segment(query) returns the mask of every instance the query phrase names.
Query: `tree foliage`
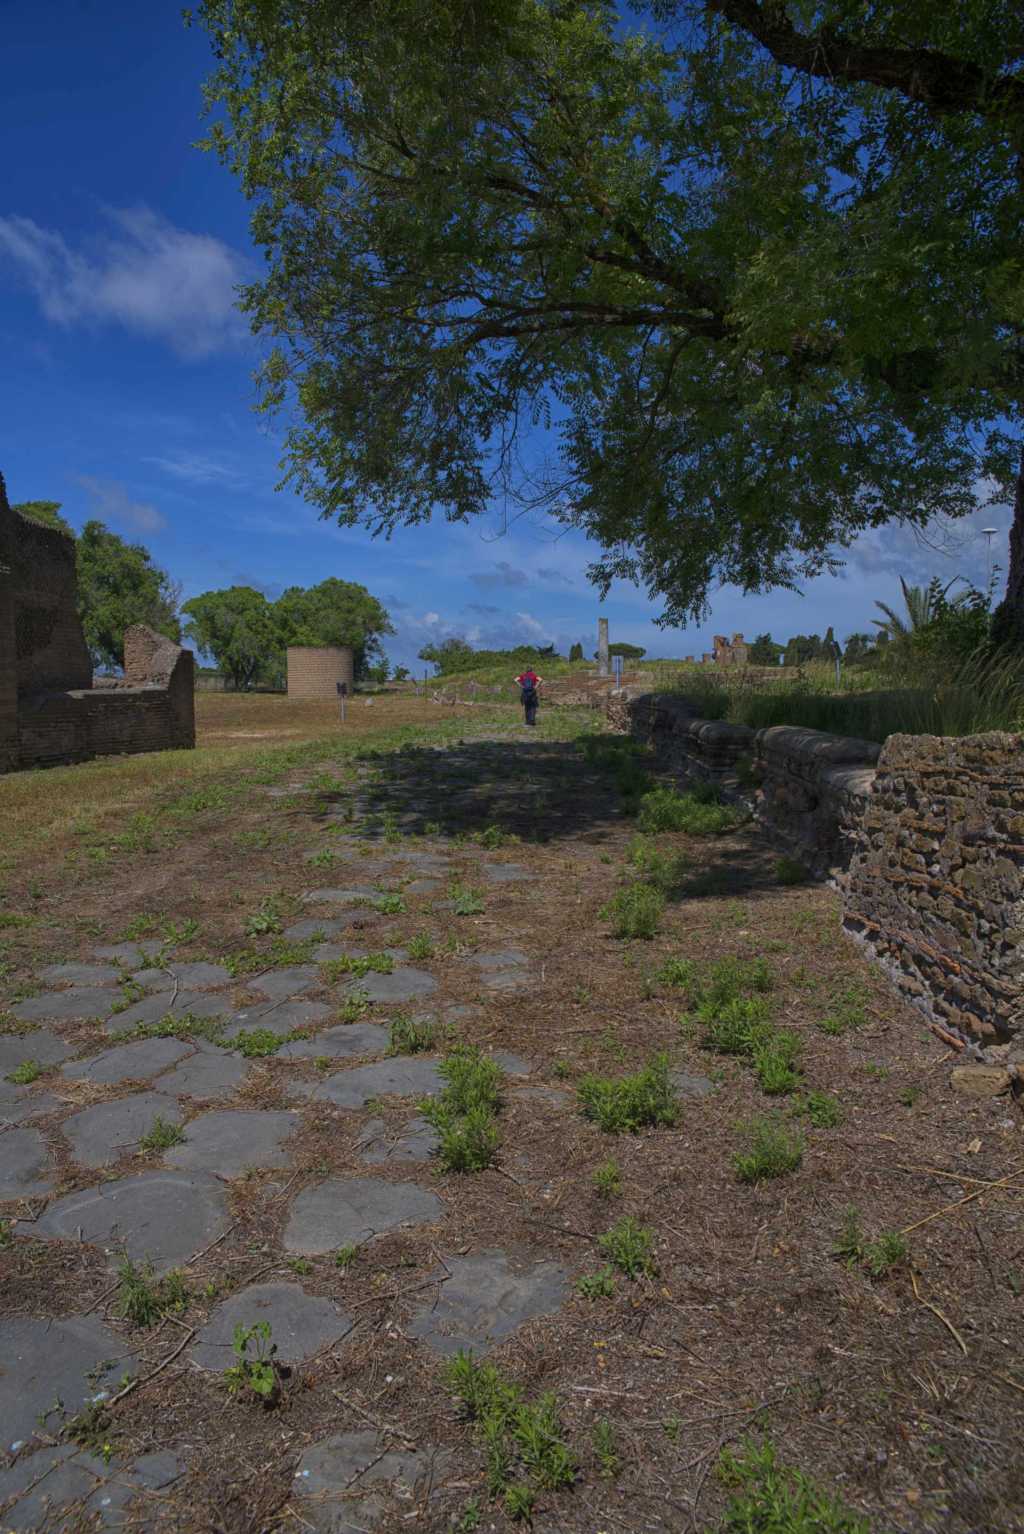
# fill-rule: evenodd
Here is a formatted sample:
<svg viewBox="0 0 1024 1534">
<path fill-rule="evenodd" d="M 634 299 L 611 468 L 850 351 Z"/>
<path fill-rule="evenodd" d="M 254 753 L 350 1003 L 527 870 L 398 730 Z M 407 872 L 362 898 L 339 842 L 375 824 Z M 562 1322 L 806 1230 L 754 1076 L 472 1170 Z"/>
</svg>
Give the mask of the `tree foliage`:
<svg viewBox="0 0 1024 1534">
<path fill-rule="evenodd" d="M 571 646 L 568 658 L 570 662 L 582 662 L 584 657 L 583 646 L 581 642 L 576 642 Z"/>
<path fill-rule="evenodd" d="M 164 570 L 155 565 L 148 550 L 140 544 L 128 543 L 96 519 L 86 522 L 76 543 L 76 558 L 79 610 L 88 649 L 95 667 L 115 668 L 123 665 L 124 632 L 129 625 L 143 623 L 177 642 L 181 636 L 181 625 L 177 613 L 180 590 Z"/>
<path fill-rule="evenodd" d="M 481 671 L 506 664 L 509 668 L 539 663 L 556 658 L 554 645 L 540 647 L 523 645 L 502 650 L 492 649 L 475 649 L 463 638 L 453 637 L 434 645 L 428 645 L 419 651 L 419 658 L 434 665 L 439 676 L 449 676 L 468 671 Z"/>
<path fill-rule="evenodd" d="M 785 647 L 776 643 L 768 632 L 756 637 L 749 647 L 748 657 L 751 664 L 763 666 L 770 666 L 777 665 Z"/>
<path fill-rule="evenodd" d="M 237 691 L 252 686 L 275 667 L 280 670 L 283 661 L 280 628 L 271 605 L 262 592 L 247 586 L 236 586 L 228 589 L 204 593 L 183 604 L 182 611 L 188 618 L 185 631 L 201 651 L 213 657 L 219 670 Z"/>
<path fill-rule="evenodd" d="M 984 476 L 1005 494 L 1013 480 L 1021 420 L 1024 271 L 1018 240 L 1024 212 L 1024 14 L 1013 0 L 637 0 L 632 9 L 602 0 L 204 0 L 198 9 L 218 60 L 208 87 L 212 144 L 241 178 L 268 268 L 243 299 L 255 329 L 277 342 L 261 377 L 263 408 L 298 407 L 286 448 L 287 477 L 327 516 L 385 531 L 430 517 L 470 518 L 501 492 L 585 530 L 604 550 L 591 572 L 603 591 L 616 576 L 638 580 L 665 599 L 665 622 L 704 616 L 709 591 L 723 579 L 755 592 L 817 574 L 862 528 L 966 513 Z M 1009 569 L 1024 599 L 1024 536 Z M 542 449 L 520 450 L 529 428 L 543 433 Z"/>
<path fill-rule="evenodd" d="M 349 646 L 353 649 L 355 679 L 362 680 L 372 666 L 379 673 L 384 657 L 380 636 L 395 633 L 388 614 L 382 605 L 364 586 L 331 577 L 310 588 L 289 587 L 273 606 L 282 645 Z"/>
</svg>

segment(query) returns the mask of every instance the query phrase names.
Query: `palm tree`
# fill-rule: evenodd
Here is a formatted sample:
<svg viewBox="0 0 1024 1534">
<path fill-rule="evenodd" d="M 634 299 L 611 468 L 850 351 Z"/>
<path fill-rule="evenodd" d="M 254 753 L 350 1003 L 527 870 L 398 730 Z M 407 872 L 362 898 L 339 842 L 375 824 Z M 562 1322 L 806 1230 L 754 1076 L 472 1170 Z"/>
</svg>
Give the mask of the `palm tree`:
<svg viewBox="0 0 1024 1534">
<path fill-rule="evenodd" d="M 885 615 L 884 619 L 872 619 L 873 624 L 877 627 L 892 641 L 904 640 L 934 619 L 951 586 L 964 578 L 956 575 L 945 587 L 940 587 L 938 578 L 934 577 L 926 587 L 909 586 L 901 575 L 900 581 L 906 609 L 906 619 L 884 603 L 876 600 L 875 604 Z M 949 605 L 953 607 L 962 606 L 969 593 L 963 591 L 950 600 Z"/>
</svg>

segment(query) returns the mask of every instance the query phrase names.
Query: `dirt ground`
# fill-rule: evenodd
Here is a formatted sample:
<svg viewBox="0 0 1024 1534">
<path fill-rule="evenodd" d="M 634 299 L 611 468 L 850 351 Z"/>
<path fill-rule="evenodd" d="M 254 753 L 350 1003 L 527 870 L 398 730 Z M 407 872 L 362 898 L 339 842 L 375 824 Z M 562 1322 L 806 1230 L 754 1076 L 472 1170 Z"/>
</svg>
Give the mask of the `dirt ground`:
<svg viewBox="0 0 1024 1534">
<path fill-rule="evenodd" d="M 451 1038 L 522 1057 L 531 1074 L 506 1082 L 496 1165 L 476 1173 L 443 1172 L 431 1161 L 367 1168 L 358 1157 L 366 1122 L 376 1116 L 397 1133 L 416 1104 L 385 1099 L 357 1111 L 295 1096 L 295 1083 L 317 1079 L 315 1060 L 257 1059 L 231 1106 L 298 1109 L 302 1119 L 286 1171 L 257 1171 L 230 1181 L 231 1229 L 185 1266 L 186 1305 L 146 1330 L 119 1318 L 112 1274 L 98 1248 L 30 1233 L 47 1200 L 0 1206 L 0 1215 L 22 1222 L 0 1251 L 1 1316 L 98 1315 L 141 1356 L 141 1383 L 112 1408 L 98 1431 L 116 1457 L 172 1448 L 186 1466 L 181 1480 L 126 1527 L 236 1534 L 321 1527 L 294 1489 L 300 1455 L 328 1435 L 373 1427 L 387 1444 L 437 1455 L 428 1484 L 378 1515 L 374 1530 L 511 1529 L 505 1505 L 488 1497 L 482 1440 L 456 1409 L 437 1354 L 408 1331 L 440 1262 L 493 1249 L 562 1266 L 568 1287 L 560 1308 L 525 1323 L 487 1356 L 533 1400 L 552 1391 L 577 1472 L 572 1489 L 537 1491 L 533 1527 L 551 1534 L 723 1529 L 730 1492 L 717 1470 L 722 1451 L 756 1438 L 880 1531 L 1007 1534 L 1024 1526 L 1024 1115 L 1017 1100 L 964 1098 L 950 1088 L 951 1055 L 839 931 L 837 898 L 825 885 L 779 885 L 776 854 L 748 827 L 713 839 L 661 834 L 658 848 L 684 857 L 687 872 L 650 941 L 615 938 L 602 908 L 623 885 L 634 828 L 611 781 L 575 738 L 596 723 L 567 710 L 532 738 L 511 709 L 501 723 L 469 709 L 436 740 L 437 710 L 414 700 L 354 710 L 363 742 L 388 748 L 362 765 L 350 754 L 250 766 L 247 751 L 322 738 L 322 715 L 276 700 L 200 698 L 203 747 L 218 750 L 185 806 L 165 780 L 138 778 L 133 814 L 151 818 L 128 840 L 106 837 L 107 788 L 84 837 L 64 829 L 31 859 L 9 862 L 0 920 L 0 1020 L 5 1033 L 18 1031 L 8 1007 L 39 991 L 43 965 L 83 959 L 127 934 L 170 932 L 176 962 L 271 951 L 272 937 L 247 934 L 247 922 L 267 904 L 293 922 L 313 886 L 376 881 L 401 892 L 388 859 L 405 850 L 443 855 L 452 864 L 438 891 L 404 895 L 404 911 L 362 910 L 351 936 L 369 951 L 429 937 L 433 956 L 416 962 L 438 982 L 428 1010 L 472 1009 L 451 1027 Z M 355 1322 L 344 1342 L 295 1367 L 274 1409 L 237 1396 L 175 1349 L 233 1292 L 274 1278 L 335 1301 Z M 660 975 L 670 960 L 766 959 L 772 1020 L 803 1043 L 801 1093 L 768 1099 L 746 1061 L 709 1052 L 679 990 Z M 441 1215 L 364 1243 L 346 1267 L 327 1254 L 297 1268 L 280 1245 L 287 1212 L 303 1188 L 367 1172 L 435 1192 Z M 711 1091 L 682 1100 L 677 1125 L 609 1136 L 581 1115 L 575 1089 L 588 1073 L 620 1078 L 660 1053 Z M 137 1151 L 99 1175 L 75 1165 L 60 1126 L 70 1112 L 128 1089 L 67 1082 L 51 1071 L 31 1087 L 61 1100 L 40 1123 L 57 1171 L 53 1196 L 155 1164 Z M 789 1175 L 746 1185 L 733 1166 L 748 1123 L 770 1112 L 804 1136 L 803 1162 Z M 653 1233 L 652 1270 L 591 1300 L 574 1285 L 608 1265 L 598 1239 L 625 1215 Z M 903 1232 L 908 1253 L 879 1276 L 834 1252 L 851 1206 L 869 1238 Z M 530 955 L 521 985 L 503 992 L 484 987 L 471 955 L 511 944 Z M 805 1091 L 828 1093 L 839 1122 L 821 1127 L 796 1113 Z M 94 1021 L 58 1028 L 84 1057 L 111 1042 Z M 479 892 L 483 911 L 460 917 L 444 906 L 452 881 Z M 766 1520 L 750 1529 L 807 1534 L 847 1525 Z M 485 868 L 512 862 L 532 877 L 492 885 Z M 324 977 L 309 995 L 341 1011 L 342 989 Z M 620 1189 L 602 1195 L 593 1175 L 614 1159 Z M 73 1531 L 94 1525 L 66 1508 L 47 1527 Z M 232 985 L 232 1005 L 251 999 L 243 973 Z M 59 777 L 69 816 L 76 768 Z M 363 1019 L 387 1022 L 396 1009 L 378 1004 Z"/>
</svg>

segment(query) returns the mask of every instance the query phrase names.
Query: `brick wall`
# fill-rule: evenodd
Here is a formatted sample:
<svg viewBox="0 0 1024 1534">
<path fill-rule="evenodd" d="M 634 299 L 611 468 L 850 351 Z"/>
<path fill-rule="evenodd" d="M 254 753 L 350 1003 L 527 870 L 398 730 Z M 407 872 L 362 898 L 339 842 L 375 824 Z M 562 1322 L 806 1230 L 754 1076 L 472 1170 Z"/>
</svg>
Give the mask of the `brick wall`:
<svg viewBox="0 0 1024 1534">
<path fill-rule="evenodd" d="M 655 748 L 661 761 L 685 779 L 718 782 L 725 797 L 745 799 L 772 842 L 817 873 L 832 878 L 842 898 L 844 930 L 868 949 L 905 996 L 927 1015 L 962 1037 L 992 1046 L 1014 1037 L 1024 1040 L 1024 736 L 994 734 L 957 739 L 892 735 L 883 745 L 783 725 L 759 731 L 697 718 L 694 706 L 678 696 L 646 695 L 616 702 L 613 723 Z"/>
<path fill-rule="evenodd" d="M 346 683 L 350 696 L 353 690 L 353 650 L 348 647 L 296 647 L 287 648 L 288 697 L 295 699 L 336 699 L 338 682 Z"/>
<path fill-rule="evenodd" d="M 0 773 L 12 770 L 17 764 L 17 680 L 14 620 L 13 531 L 14 515 L 10 508 L 2 475 L 0 475 Z"/>
<path fill-rule="evenodd" d="M 63 532 L 36 524 L 7 508 L 9 557 L 12 569 L 15 660 L 19 695 L 53 687 L 90 688 L 92 667 L 76 608 L 77 590 L 74 540 Z"/>
</svg>

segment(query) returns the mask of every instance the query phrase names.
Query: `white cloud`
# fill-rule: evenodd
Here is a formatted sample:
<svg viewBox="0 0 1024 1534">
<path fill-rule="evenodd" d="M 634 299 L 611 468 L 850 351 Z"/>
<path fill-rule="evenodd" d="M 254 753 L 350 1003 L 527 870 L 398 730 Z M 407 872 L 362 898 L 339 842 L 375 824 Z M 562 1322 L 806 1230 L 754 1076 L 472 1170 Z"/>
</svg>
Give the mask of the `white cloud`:
<svg viewBox="0 0 1024 1534">
<path fill-rule="evenodd" d="M 172 477 L 195 485 L 219 485 L 225 487 L 241 486 L 244 478 L 236 469 L 225 463 L 202 455 L 180 454 L 172 458 L 156 456 L 147 457 L 142 460 L 159 468 Z"/>
<path fill-rule="evenodd" d="M 235 306 L 236 287 L 246 274 L 244 259 L 219 239 L 177 228 L 152 209 L 141 207 L 106 211 L 111 228 L 96 238 L 88 251 L 72 249 L 60 233 L 19 216 L 0 217 L 0 256 L 6 256 L 35 295 L 46 318 L 60 326 L 112 323 L 167 343 L 179 356 L 193 361 L 239 342 L 247 331 Z"/>
<path fill-rule="evenodd" d="M 91 510 L 97 518 L 129 530 L 150 534 L 158 532 L 167 525 L 164 516 L 151 504 L 132 500 L 125 486 L 117 481 L 110 481 L 84 475 L 77 477 L 77 481 L 88 493 L 92 502 Z"/>
</svg>

